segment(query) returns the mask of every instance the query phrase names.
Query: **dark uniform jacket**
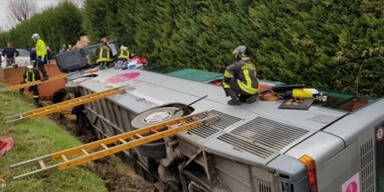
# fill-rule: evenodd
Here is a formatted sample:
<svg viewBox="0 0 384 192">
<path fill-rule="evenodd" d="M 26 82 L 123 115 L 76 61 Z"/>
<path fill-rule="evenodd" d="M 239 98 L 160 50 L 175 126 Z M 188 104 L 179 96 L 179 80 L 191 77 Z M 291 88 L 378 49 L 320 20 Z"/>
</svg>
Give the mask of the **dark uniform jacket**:
<svg viewBox="0 0 384 192">
<path fill-rule="evenodd" d="M 15 55 L 16 57 L 19 56 L 19 51 L 18 53 L 17 49 L 13 48 L 5 48 L 2 53 L 3 56 L 9 58 L 13 58 Z"/>
<path fill-rule="evenodd" d="M 34 68 L 32 69 L 26 69 L 26 70 L 23 77 L 24 82 L 26 82 L 26 83 L 35 81 L 40 80 L 40 75 L 38 69 Z"/>
<path fill-rule="evenodd" d="M 236 79 L 236 82 L 239 88 L 244 92 L 248 94 L 256 94 L 258 91 L 259 82 L 256 76 L 256 70 L 255 65 L 248 61 L 244 61 L 240 60 L 242 61 L 238 61 L 227 67 L 224 76 L 225 79 L 229 79 L 233 78 Z M 228 83 L 224 82 L 223 84 L 224 88 L 230 88 L 230 86 Z"/>
</svg>

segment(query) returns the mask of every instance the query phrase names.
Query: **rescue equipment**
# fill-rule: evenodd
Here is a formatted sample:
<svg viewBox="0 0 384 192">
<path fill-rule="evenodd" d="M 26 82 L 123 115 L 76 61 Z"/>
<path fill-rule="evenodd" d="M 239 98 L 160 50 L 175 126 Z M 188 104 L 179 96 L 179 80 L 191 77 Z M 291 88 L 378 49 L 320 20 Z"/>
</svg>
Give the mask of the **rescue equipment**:
<svg viewBox="0 0 384 192">
<path fill-rule="evenodd" d="M 25 119 L 34 119 L 43 116 L 58 112 L 75 107 L 81 105 L 95 101 L 120 93 L 124 93 L 125 92 L 127 87 L 125 86 L 124 86 L 116 88 L 110 89 L 100 92 L 87 95 L 69 100 L 59 103 L 36 109 L 23 113 L 15 115 L 8 117 L 5 119 L 5 123 L 9 123 L 19 121 Z"/>
<path fill-rule="evenodd" d="M 14 164 L 10 166 L 12 168 L 34 163 L 38 165 L 38 169 L 13 177 L 13 179 L 21 178 L 30 175 L 50 170 L 55 170 L 62 171 L 66 169 L 80 165 L 126 150 L 145 144 L 155 141 L 159 139 L 175 135 L 175 134 L 198 127 L 202 123 L 211 123 L 219 119 L 217 115 L 209 116 L 207 112 L 203 112 L 198 114 L 182 117 L 157 124 L 140 129 L 124 133 L 100 140 L 50 154 L 46 155 L 22 162 Z"/>
<path fill-rule="evenodd" d="M 20 89 L 26 88 L 32 86 L 42 84 L 48 82 L 54 81 L 66 78 L 67 76 L 67 74 L 62 74 L 60 75 L 56 75 L 58 76 L 51 77 L 47 80 L 44 81 L 40 80 L 35 81 L 21 84 L 10 86 L 6 88 L 0 89 L 0 93 L 3 93 L 12 91 L 16 91 Z"/>
</svg>

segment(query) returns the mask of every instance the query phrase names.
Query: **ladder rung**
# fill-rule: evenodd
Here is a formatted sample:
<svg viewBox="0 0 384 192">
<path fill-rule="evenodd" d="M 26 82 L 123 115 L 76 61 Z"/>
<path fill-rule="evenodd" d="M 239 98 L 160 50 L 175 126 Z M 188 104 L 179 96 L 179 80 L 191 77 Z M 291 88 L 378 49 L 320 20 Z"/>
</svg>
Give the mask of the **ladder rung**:
<svg viewBox="0 0 384 192">
<path fill-rule="evenodd" d="M 109 149 L 108 148 L 105 144 L 101 143 L 103 144 L 99 144 L 105 149 Z"/>
<path fill-rule="evenodd" d="M 179 127 L 179 125 L 166 125 L 167 129 L 173 129 Z"/>
<path fill-rule="evenodd" d="M 157 130 L 152 128 L 151 130 L 150 128 L 151 132 L 155 133 L 159 133 L 158 132 Z"/>
<path fill-rule="evenodd" d="M 46 168 L 46 166 L 43 160 L 40 160 L 38 161 L 40 166 L 42 169 Z"/>
<path fill-rule="evenodd" d="M 123 144 L 128 143 L 126 141 L 120 138 L 117 139 Z"/>
<path fill-rule="evenodd" d="M 63 160 L 67 162 L 68 161 L 67 157 L 63 154 L 61 156 Z"/>
<path fill-rule="evenodd" d="M 81 149 L 81 150 L 85 155 L 89 155 L 89 154 L 85 149 Z"/>
<path fill-rule="evenodd" d="M 139 138 L 143 138 L 143 136 L 137 133 L 134 135 Z"/>
</svg>

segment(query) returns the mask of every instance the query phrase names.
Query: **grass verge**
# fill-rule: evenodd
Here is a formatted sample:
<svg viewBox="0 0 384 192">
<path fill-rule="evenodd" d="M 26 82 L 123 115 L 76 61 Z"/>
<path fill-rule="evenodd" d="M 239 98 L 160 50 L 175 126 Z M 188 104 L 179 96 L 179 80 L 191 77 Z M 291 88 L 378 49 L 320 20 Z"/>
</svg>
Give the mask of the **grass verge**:
<svg viewBox="0 0 384 192">
<path fill-rule="evenodd" d="M 51 174 L 32 176 L 16 180 L 12 180 L 13 176 L 23 173 L 23 169 L 10 169 L 8 165 L 30 159 L 81 144 L 82 143 L 73 137 L 54 122 L 46 117 L 33 120 L 28 120 L 21 122 L 7 125 L 3 123 L 3 119 L 8 116 L 24 112 L 34 108 L 31 98 L 24 98 L 15 93 L 0 94 L 0 138 L 11 137 L 15 140 L 15 146 L 0 160 L 0 176 L 8 182 L 6 186 L 2 188 L 0 186 L 0 191 L 15 192 L 31 191 L 36 192 L 82 192 L 86 191 L 99 192 L 107 191 L 103 180 L 90 171 L 80 167 L 70 169 L 62 172 L 54 171 Z M 0 84 L 0 88 L 4 85 Z M 26 100 L 30 101 L 27 104 Z"/>
</svg>

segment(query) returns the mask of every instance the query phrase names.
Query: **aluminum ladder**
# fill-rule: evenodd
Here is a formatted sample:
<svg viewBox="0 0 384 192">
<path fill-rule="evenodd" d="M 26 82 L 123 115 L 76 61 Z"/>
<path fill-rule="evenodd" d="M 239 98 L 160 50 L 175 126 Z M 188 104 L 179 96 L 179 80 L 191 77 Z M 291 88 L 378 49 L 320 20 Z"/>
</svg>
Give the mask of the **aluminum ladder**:
<svg viewBox="0 0 384 192">
<path fill-rule="evenodd" d="M 26 119 L 33 119 L 68 109 L 81 105 L 95 101 L 120 93 L 124 93 L 125 92 L 127 87 L 125 86 L 121 86 L 123 87 L 118 87 L 95 93 L 76 98 L 55 104 L 44 107 L 43 107 L 36 109 L 23 113 L 11 116 L 5 118 L 5 123 L 10 123 Z"/>
<path fill-rule="evenodd" d="M 211 123 L 219 119 L 218 115 L 208 116 L 207 111 L 197 114 L 178 118 L 143 128 L 117 135 L 107 138 L 61 151 L 11 165 L 11 168 L 17 167 L 29 164 L 35 164 L 35 170 L 13 177 L 15 179 L 50 170 L 56 170 L 61 171 L 99 159 L 126 150 L 163 138 L 175 135 L 175 134 L 198 127 L 202 123 Z M 36 164 L 38 168 L 36 170 Z"/>
<path fill-rule="evenodd" d="M 2 89 L 0 89 L 0 93 L 10 92 L 11 91 L 15 91 L 20 89 L 45 83 L 58 80 L 63 79 L 67 77 L 67 74 L 62 74 L 55 76 L 51 77 L 47 80 L 44 81 L 40 80 L 35 81 L 27 83 L 24 83 L 7 87 Z"/>
</svg>

